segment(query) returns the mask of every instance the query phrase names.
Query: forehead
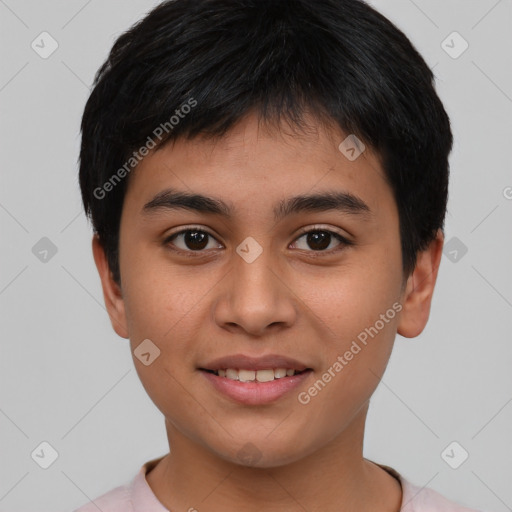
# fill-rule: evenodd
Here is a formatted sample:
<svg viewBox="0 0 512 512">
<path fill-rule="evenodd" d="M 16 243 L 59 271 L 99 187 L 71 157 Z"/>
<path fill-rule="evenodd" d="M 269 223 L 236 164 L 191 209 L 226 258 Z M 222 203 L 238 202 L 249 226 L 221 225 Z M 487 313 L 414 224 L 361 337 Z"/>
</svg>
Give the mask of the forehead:
<svg viewBox="0 0 512 512">
<path fill-rule="evenodd" d="M 363 203 L 376 205 L 384 199 L 379 197 L 391 193 L 378 157 L 370 148 L 362 146 L 352 135 L 345 134 L 337 127 L 324 125 L 311 118 L 303 130 L 298 130 L 286 123 L 276 127 L 261 126 L 256 115 L 247 116 L 221 138 L 210 139 L 199 137 L 189 140 L 181 138 L 171 142 L 144 158 L 130 176 L 125 201 L 130 203 L 135 202 L 142 213 L 146 204 L 171 189 L 178 192 L 220 198 L 232 213 L 236 210 L 251 206 L 271 209 L 274 216 L 279 215 L 275 208 L 283 210 L 283 202 L 278 203 L 277 198 L 296 196 L 330 190 L 347 194 L 361 199 Z"/>
</svg>

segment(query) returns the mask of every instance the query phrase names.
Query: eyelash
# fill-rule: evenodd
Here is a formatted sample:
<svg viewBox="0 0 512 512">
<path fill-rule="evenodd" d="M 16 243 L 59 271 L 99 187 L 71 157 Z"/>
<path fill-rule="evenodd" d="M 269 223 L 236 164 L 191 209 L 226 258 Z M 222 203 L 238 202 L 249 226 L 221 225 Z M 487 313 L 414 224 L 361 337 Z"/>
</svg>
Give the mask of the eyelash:
<svg viewBox="0 0 512 512">
<path fill-rule="evenodd" d="M 293 243 L 294 243 L 305 235 L 312 233 L 328 233 L 342 243 L 337 248 L 329 250 L 321 250 L 317 251 L 311 250 L 305 252 L 313 253 L 314 257 L 318 257 L 324 254 L 332 254 L 342 250 L 346 247 L 354 245 L 355 244 L 338 233 L 331 230 L 315 226 L 313 228 L 301 230 Z M 178 236 L 191 232 L 198 232 L 207 234 L 210 237 L 216 240 L 215 236 L 202 228 L 193 226 L 186 229 L 173 233 L 164 240 L 163 244 L 171 250 L 176 253 L 191 257 L 201 257 L 206 250 L 201 250 L 197 251 L 177 249 L 171 247 L 171 241 Z"/>
</svg>

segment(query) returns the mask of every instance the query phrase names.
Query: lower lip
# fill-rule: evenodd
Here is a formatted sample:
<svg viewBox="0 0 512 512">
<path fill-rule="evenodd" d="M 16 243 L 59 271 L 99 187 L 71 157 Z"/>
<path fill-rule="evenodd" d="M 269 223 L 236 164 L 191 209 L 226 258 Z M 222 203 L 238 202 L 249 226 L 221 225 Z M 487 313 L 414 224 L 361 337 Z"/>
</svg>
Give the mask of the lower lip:
<svg viewBox="0 0 512 512">
<path fill-rule="evenodd" d="M 219 376 L 201 369 L 201 372 L 216 389 L 221 393 L 240 403 L 248 405 L 255 405 L 266 404 L 277 400 L 298 387 L 310 376 L 313 370 L 308 370 L 296 375 L 284 377 L 267 382 L 242 382 Z"/>
</svg>

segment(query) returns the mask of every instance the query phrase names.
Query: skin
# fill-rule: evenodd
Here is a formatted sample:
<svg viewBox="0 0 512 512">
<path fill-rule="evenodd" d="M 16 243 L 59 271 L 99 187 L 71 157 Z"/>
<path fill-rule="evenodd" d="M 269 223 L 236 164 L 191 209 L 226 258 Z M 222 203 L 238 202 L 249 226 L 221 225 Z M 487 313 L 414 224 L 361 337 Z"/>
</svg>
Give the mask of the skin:
<svg viewBox="0 0 512 512">
<path fill-rule="evenodd" d="M 412 275 L 403 275 L 397 206 L 376 155 L 369 148 L 352 163 L 337 148 L 347 135 L 310 117 L 307 132 L 297 132 L 284 123 L 279 131 L 266 130 L 253 111 L 220 140 L 178 140 L 147 156 L 130 176 L 120 225 L 120 254 L 121 286 L 114 284 L 99 240 L 93 236 L 93 252 L 112 326 L 120 337 L 130 339 L 132 352 L 147 337 L 161 350 L 160 356 L 147 367 L 134 357 L 135 367 L 146 391 L 165 418 L 170 451 L 145 477 L 156 496 L 169 510 L 227 511 L 242 507 L 247 511 L 399 511 L 402 497 L 400 482 L 362 455 L 364 428 L 370 399 L 388 363 L 396 333 L 408 338 L 420 335 L 427 322 L 443 244 L 442 231 L 419 257 Z M 197 369 L 212 359 L 234 353 L 258 355 L 277 353 L 298 359 L 314 370 L 302 386 L 274 402 L 262 406 L 241 405 L 218 393 Z M 271 207 L 285 197 L 329 190 L 347 191 L 361 198 L 372 211 L 367 217 L 335 211 L 299 213 L 275 223 Z M 234 207 L 234 217 L 229 220 L 214 215 L 184 210 L 162 211 L 144 217 L 142 206 L 167 187 L 222 199 Z M 403 308 L 306 406 L 297 400 L 298 392 L 306 390 L 349 348 L 353 340 L 398 301 Z M 192 252 L 182 236 L 165 243 L 170 234 L 196 226 L 214 235 L 197 258 L 187 257 L 173 252 L 171 247 Z M 322 253 L 298 229 L 337 232 L 355 243 L 346 247 L 333 237 Z M 262 246 L 263 253 L 249 265 L 234 250 L 249 235 Z M 260 457 L 253 462 L 243 461 L 237 453 L 251 442 Z"/>
</svg>

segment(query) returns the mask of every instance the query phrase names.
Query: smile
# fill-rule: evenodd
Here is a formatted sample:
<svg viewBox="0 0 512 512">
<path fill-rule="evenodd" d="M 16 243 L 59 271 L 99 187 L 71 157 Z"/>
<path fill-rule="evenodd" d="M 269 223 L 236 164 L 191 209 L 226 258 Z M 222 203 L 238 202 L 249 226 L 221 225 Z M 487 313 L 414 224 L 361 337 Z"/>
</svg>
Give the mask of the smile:
<svg viewBox="0 0 512 512">
<path fill-rule="evenodd" d="M 272 403 L 287 396 L 294 396 L 291 392 L 303 386 L 306 380 L 313 374 L 313 369 L 307 368 L 301 371 L 283 368 L 252 370 L 231 368 L 221 369 L 215 370 L 200 369 L 200 373 L 217 393 L 224 397 L 241 404 L 254 406 Z"/>
<path fill-rule="evenodd" d="M 278 379 L 295 375 L 307 370 L 300 371 L 293 369 L 281 368 L 271 369 L 273 368 L 257 370 L 240 369 L 228 368 L 227 369 L 211 370 L 205 370 L 221 377 L 242 382 L 269 382 Z"/>
</svg>

